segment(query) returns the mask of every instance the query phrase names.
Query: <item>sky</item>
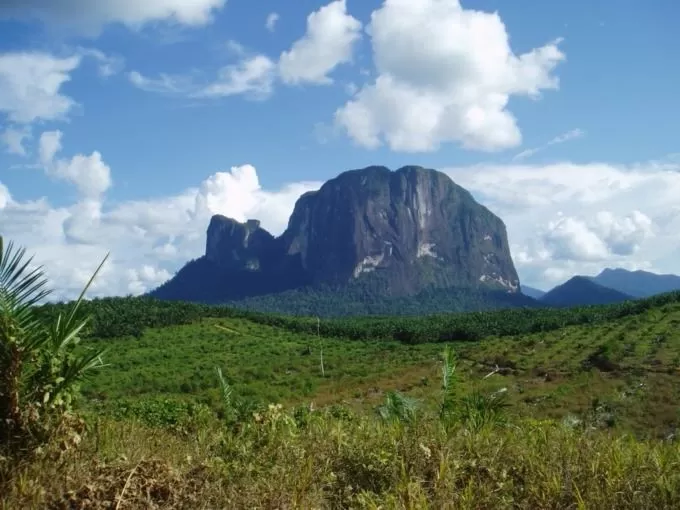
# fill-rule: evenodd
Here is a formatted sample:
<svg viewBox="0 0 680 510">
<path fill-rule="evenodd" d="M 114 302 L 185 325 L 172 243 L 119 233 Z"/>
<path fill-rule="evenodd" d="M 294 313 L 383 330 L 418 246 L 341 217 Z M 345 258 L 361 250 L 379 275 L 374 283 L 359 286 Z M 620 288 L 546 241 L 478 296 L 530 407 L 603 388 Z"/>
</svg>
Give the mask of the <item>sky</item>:
<svg viewBox="0 0 680 510">
<path fill-rule="evenodd" d="M 680 69 L 675 61 L 680 50 L 680 4 L 673 0 L 651 2 L 596 0 L 586 2 L 481 0 L 97 0 L 4 0 L 0 5 L 0 235 L 25 247 L 44 267 L 57 296 L 74 297 L 107 253 L 111 255 L 88 295 L 136 295 L 157 287 L 191 259 L 202 256 L 209 217 L 217 212 L 242 221 L 255 217 L 274 234 L 282 233 L 298 196 L 344 171 L 374 165 L 418 165 L 443 171 L 505 221 L 513 258 L 523 284 L 547 289 L 577 274 L 596 274 L 607 266 L 680 274 Z"/>
</svg>

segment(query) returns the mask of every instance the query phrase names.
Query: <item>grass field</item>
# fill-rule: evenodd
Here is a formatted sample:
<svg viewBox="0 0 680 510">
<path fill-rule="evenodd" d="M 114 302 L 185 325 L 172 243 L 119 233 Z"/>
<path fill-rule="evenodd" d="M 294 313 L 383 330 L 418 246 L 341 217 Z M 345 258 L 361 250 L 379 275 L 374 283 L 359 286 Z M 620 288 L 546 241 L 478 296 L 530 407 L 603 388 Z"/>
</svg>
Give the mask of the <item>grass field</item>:
<svg viewBox="0 0 680 510">
<path fill-rule="evenodd" d="M 387 390 L 398 390 L 422 400 L 427 405 L 439 391 L 442 344 L 407 345 L 395 342 L 347 340 L 295 333 L 239 319 L 205 319 L 193 324 L 147 330 L 140 338 L 129 337 L 91 341 L 108 349 L 104 360 L 109 364 L 83 387 L 85 396 L 105 402 L 167 398 L 192 398 L 215 408 L 221 399 L 215 369 L 219 366 L 237 395 L 265 403 L 326 405 L 340 403 L 356 408 L 371 408 L 382 401 Z M 561 419 L 571 416 L 656 437 L 668 436 L 679 425 L 680 413 L 680 304 L 672 303 L 643 313 L 595 326 L 571 326 L 557 331 L 513 337 L 491 338 L 478 342 L 451 343 L 458 354 L 461 391 L 481 390 L 487 393 L 505 389 L 514 415 Z M 320 355 L 323 347 L 323 376 Z"/>
</svg>

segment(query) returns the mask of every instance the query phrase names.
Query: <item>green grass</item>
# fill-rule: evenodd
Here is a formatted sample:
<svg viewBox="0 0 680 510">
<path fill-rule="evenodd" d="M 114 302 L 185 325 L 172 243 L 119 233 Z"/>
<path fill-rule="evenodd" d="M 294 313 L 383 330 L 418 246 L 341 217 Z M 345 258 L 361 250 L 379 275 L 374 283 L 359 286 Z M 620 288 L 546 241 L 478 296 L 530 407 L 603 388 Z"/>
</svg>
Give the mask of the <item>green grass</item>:
<svg viewBox="0 0 680 510">
<path fill-rule="evenodd" d="M 181 436 L 159 429 L 150 429 L 131 421 L 119 422 L 103 421 L 75 450 L 47 450 L 37 457 L 13 467 L 10 485 L 1 484 L 10 471 L 0 458 L 0 509 L 37 508 L 100 508 L 145 509 L 149 508 L 312 509 L 350 508 L 365 509 L 613 509 L 671 509 L 680 507 L 680 449 L 677 444 L 639 441 L 631 437 L 574 431 L 552 423 L 522 422 L 510 427 L 469 431 L 462 427 L 444 428 L 437 421 L 421 420 L 412 425 L 384 424 L 368 417 L 352 416 L 342 420 L 317 411 L 307 421 L 298 421 L 273 409 L 258 422 L 250 421 L 235 433 L 215 424 L 202 426 L 197 433 Z"/>
<path fill-rule="evenodd" d="M 107 345 L 106 367 L 83 387 L 85 396 L 107 402 L 164 398 L 191 398 L 216 409 L 219 405 L 219 391 L 215 368 L 219 366 L 237 395 L 257 401 L 322 405 L 339 403 L 368 410 L 381 402 L 387 390 L 398 390 L 422 400 L 426 405 L 434 405 L 439 386 L 441 343 L 409 345 L 391 341 L 349 340 L 316 337 L 235 318 L 231 319 L 205 319 L 195 324 L 148 329 L 140 338 L 128 337 L 90 342 Z M 479 390 L 489 393 L 506 387 L 512 413 L 518 416 L 563 419 L 572 415 L 608 427 L 615 427 L 644 436 L 664 437 L 680 426 L 680 303 L 670 303 L 643 313 L 597 325 L 572 326 L 549 332 L 452 344 L 461 359 L 459 368 L 461 392 Z M 319 351 L 323 344 L 325 377 L 321 375 Z M 501 371 L 485 378 L 498 365 Z"/>
<path fill-rule="evenodd" d="M 107 345 L 106 361 L 109 366 L 101 371 L 84 386 L 85 396 L 102 400 L 116 400 L 127 397 L 138 398 L 165 396 L 178 397 L 190 396 L 211 405 L 217 404 L 219 396 L 215 367 L 221 368 L 226 379 L 239 395 L 267 402 L 289 403 L 313 400 L 319 403 L 361 395 L 374 385 L 391 379 L 398 385 L 400 375 L 406 372 L 405 380 L 409 380 L 420 370 L 434 366 L 441 350 L 441 345 L 427 344 L 409 346 L 395 342 L 373 341 L 346 341 L 293 333 L 285 330 L 261 325 L 241 319 L 206 319 L 196 324 L 147 330 L 140 338 L 127 337 L 103 341 L 89 341 L 99 346 Z M 325 378 L 320 371 L 320 351 L 323 346 Z"/>
</svg>

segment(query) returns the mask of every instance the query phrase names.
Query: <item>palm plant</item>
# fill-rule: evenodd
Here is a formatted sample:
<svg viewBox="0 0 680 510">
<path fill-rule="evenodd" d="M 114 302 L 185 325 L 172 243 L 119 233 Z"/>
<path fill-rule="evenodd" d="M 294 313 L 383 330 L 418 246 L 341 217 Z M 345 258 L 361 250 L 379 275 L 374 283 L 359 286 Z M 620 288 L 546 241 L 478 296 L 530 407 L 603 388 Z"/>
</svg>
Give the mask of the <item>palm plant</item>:
<svg viewBox="0 0 680 510">
<path fill-rule="evenodd" d="M 456 356 L 455 352 L 451 347 L 447 345 L 442 354 L 443 361 L 442 372 L 442 399 L 440 411 L 440 417 L 445 418 L 454 411 L 456 404 Z"/>
<path fill-rule="evenodd" d="M 412 422 L 416 417 L 418 406 L 418 401 L 399 392 L 395 391 L 390 391 L 386 394 L 384 403 L 376 409 L 379 416 L 385 421 L 392 421 L 404 423 Z"/>
<path fill-rule="evenodd" d="M 468 429 L 476 431 L 486 426 L 499 426 L 505 424 L 507 420 L 506 411 L 508 405 L 505 391 L 500 391 L 488 396 L 476 391 L 464 396 L 460 395 L 456 386 L 456 371 L 457 365 L 455 351 L 447 345 L 442 354 L 443 361 L 442 374 L 442 398 L 440 408 L 440 418 L 447 424 L 452 424 L 456 422 L 464 424 Z M 493 371 L 490 376 L 498 371 Z"/>
<path fill-rule="evenodd" d="M 507 422 L 506 410 L 509 405 L 505 397 L 505 393 L 497 393 L 490 395 L 485 395 L 477 391 L 461 399 L 457 412 L 459 419 L 469 430 L 478 431 L 487 426 L 492 427 L 505 425 Z"/>
<path fill-rule="evenodd" d="M 77 392 L 78 384 L 91 370 L 103 366 L 100 350 L 75 354 L 74 349 L 80 341 L 80 334 L 89 322 L 89 317 L 80 317 L 78 313 L 84 295 L 108 257 L 103 260 L 75 302 L 71 304 L 64 315 L 60 313 L 52 323 L 46 324 L 38 320 L 34 314 L 34 306 L 48 296 L 51 291 L 47 289 L 47 279 L 42 268 L 33 266 L 33 257 L 26 258 L 25 248 L 17 249 L 11 242 L 5 247 L 3 239 L 0 235 L 0 445 L 21 445 L 32 439 L 47 439 L 51 430 L 50 424 L 56 422 L 70 411 L 73 398 Z"/>
</svg>

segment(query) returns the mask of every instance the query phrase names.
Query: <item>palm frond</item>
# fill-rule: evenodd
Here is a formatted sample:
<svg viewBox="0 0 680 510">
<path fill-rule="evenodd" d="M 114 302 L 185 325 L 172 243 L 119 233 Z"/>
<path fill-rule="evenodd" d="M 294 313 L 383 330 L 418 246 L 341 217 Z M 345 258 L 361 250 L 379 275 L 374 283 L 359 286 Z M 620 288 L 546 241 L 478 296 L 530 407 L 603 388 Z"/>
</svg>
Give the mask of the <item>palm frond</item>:
<svg viewBox="0 0 680 510">
<path fill-rule="evenodd" d="M 42 300 L 51 292 L 44 288 L 48 283 L 41 266 L 30 269 L 34 257 L 25 260 L 25 248 L 15 249 L 14 244 L 10 241 L 5 248 L 4 238 L 0 235 L 0 313 L 17 313 L 28 309 Z"/>
</svg>

